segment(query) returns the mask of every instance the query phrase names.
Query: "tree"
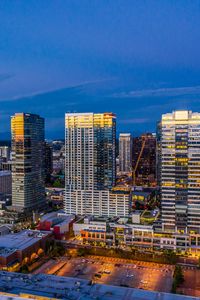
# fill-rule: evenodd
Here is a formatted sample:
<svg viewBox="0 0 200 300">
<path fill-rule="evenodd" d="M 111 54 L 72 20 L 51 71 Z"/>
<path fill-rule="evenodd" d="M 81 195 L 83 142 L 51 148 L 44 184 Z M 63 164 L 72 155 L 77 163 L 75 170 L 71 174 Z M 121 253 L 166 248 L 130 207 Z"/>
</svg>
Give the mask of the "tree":
<svg viewBox="0 0 200 300">
<path fill-rule="evenodd" d="M 53 187 L 58 188 L 62 188 L 63 186 L 63 185 L 60 179 L 58 178 L 54 181 L 53 186 Z"/>
<path fill-rule="evenodd" d="M 163 253 L 165 258 L 166 258 L 166 262 L 171 264 L 175 264 L 177 260 L 177 257 L 175 252 L 169 249 L 166 250 L 165 249 Z"/>
<path fill-rule="evenodd" d="M 199 256 L 198 263 L 198 268 L 200 268 L 200 258 Z"/>
<path fill-rule="evenodd" d="M 63 256 L 65 253 L 66 252 L 64 246 L 61 242 L 56 242 L 55 240 L 51 240 L 46 243 L 46 248 L 47 254 L 51 257 L 56 257 Z"/>
<path fill-rule="evenodd" d="M 22 273 L 26 274 L 29 273 L 29 270 L 27 265 L 23 265 L 21 268 L 20 272 L 21 270 L 21 274 Z"/>
<path fill-rule="evenodd" d="M 87 253 L 87 249 L 83 248 L 78 248 L 77 251 L 77 256 L 83 256 Z"/>
<path fill-rule="evenodd" d="M 172 284 L 171 294 L 172 293 L 176 294 L 177 284 L 174 280 Z"/>
<path fill-rule="evenodd" d="M 181 266 L 177 265 L 176 264 L 173 276 L 174 280 L 173 281 L 172 288 L 171 292 L 173 293 L 177 293 L 176 292 L 177 287 L 179 287 L 181 283 L 182 284 L 184 281 L 184 277 L 183 272 Z"/>
<path fill-rule="evenodd" d="M 30 226 L 30 229 L 35 230 L 36 228 L 36 224 L 32 222 Z"/>
<path fill-rule="evenodd" d="M 184 277 L 183 272 L 181 266 L 177 265 L 176 264 L 174 274 L 173 276 L 177 284 L 178 285 L 179 285 L 184 282 Z"/>
</svg>

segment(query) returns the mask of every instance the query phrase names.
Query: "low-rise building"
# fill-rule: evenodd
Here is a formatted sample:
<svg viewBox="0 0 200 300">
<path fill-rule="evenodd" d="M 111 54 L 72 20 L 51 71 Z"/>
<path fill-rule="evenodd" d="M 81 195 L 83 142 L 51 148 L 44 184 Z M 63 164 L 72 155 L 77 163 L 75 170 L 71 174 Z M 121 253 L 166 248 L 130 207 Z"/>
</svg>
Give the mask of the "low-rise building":
<svg viewBox="0 0 200 300">
<path fill-rule="evenodd" d="M 73 215 L 67 215 L 61 210 L 62 211 L 58 211 L 52 212 L 43 216 L 42 217 L 37 227 L 39 231 L 40 230 L 49 231 L 53 233 L 55 238 L 61 240 L 61 239 L 65 239 L 69 237 L 71 229 L 72 229 L 72 225 L 75 220 L 75 216 Z"/>
<path fill-rule="evenodd" d="M 83 232 L 88 230 L 89 231 L 97 231 L 106 232 L 107 223 L 109 219 L 103 218 L 95 218 L 91 216 L 87 216 L 82 218 L 81 218 L 76 222 L 73 225 L 73 230 L 75 235 L 79 235 Z"/>
<path fill-rule="evenodd" d="M 137 202 L 136 201 L 140 203 L 141 204 L 146 205 L 150 199 L 151 198 L 151 194 L 150 192 L 138 191 L 134 191 L 132 194 L 132 196 L 133 202 Z"/>
<path fill-rule="evenodd" d="M 46 196 L 46 200 L 47 199 L 50 206 L 58 208 L 59 206 L 59 208 L 63 208 L 64 202 L 64 189 L 62 188 L 46 188 L 45 190 L 47 198 Z"/>
<path fill-rule="evenodd" d="M 139 223 L 140 214 L 138 212 L 137 216 L 133 215 L 132 217 L 124 218 L 116 218 L 98 219 L 90 217 L 85 219 L 83 218 L 74 223 L 73 228 L 75 235 L 80 235 L 83 243 L 102 246 L 127 246 L 140 249 L 146 249 L 149 251 L 161 250 L 165 249 L 183 252 L 189 252 L 193 254 L 200 254 L 200 236 L 195 234 L 191 235 L 168 232 L 163 232 L 160 227 L 154 224 L 143 224 Z"/>
<path fill-rule="evenodd" d="M 192 296 L 188 296 L 165 293 L 125 287 L 100 284 L 94 283 L 91 286 L 91 281 L 85 279 L 42 274 L 35 275 L 7 272 L 1 271 L 0 274 L 0 289 L 7 293 L 12 293 L 7 297 L 0 298 L 7 300 L 13 299 L 20 300 L 23 298 L 42 300 L 41 299 L 80 299 L 91 300 L 95 299 L 110 300 L 127 299 L 132 300 L 147 299 L 156 300 L 160 299 L 165 300 L 197 300 L 198 298 Z M 22 297 L 14 297 L 14 295 L 18 296 Z"/>
<path fill-rule="evenodd" d="M 46 248 L 46 242 L 51 236 L 51 232 L 40 231 L 28 230 L 24 230 L 18 233 L 17 233 L 0 236 L 0 268 L 8 270 L 18 270 L 20 266 L 27 263 L 32 261 L 40 255 L 43 254 Z"/>
<path fill-rule="evenodd" d="M 6 235 L 10 233 L 12 229 L 12 225 L 8 224 L 3 224 L 5 225 L 0 225 L 0 236 L 2 236 Z"/>
</svg>

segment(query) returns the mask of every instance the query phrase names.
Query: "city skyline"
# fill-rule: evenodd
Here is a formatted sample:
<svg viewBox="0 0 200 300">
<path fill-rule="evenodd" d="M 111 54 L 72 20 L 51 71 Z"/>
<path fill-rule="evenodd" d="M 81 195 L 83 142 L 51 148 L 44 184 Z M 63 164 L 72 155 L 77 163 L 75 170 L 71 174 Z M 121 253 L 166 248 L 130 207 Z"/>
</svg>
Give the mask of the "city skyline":
<svg viewBox="0 0 200 300">
<path fill-rule="evenodd" d="M 138 3 L 131 1 L 92 1 L 65 1 L 46 3 L 31 1 L 27 2 L 22 0 L 18 3 L 0 2 L 0 33 L 1 37 L 0 88 L 1 117 L 0 130 L 0 139 L 9 138 L 9 122 L 10 116 L 17 111 L 23 111 L 38 114 L 42 111 L 46 121 L 46 138 L 64 138 L 64 112 L 85 112 L 89 111 L 98 112 L 100 106 L 102 111 L 113 111 L 118 117 L 118 125 L 121 132 L 137 132 L 155 131 L 155 122 L 159 120 L 162 113 L 178 109 L 190 109 L 197 112 L 200 99 L 199 69 L 200 65 L 199 54 L 200 47 L 199 38 L 200 19 L 199 14 L 199 1 L 176 1 L 173 5 L 168 1 L 142 1 Z"/>
<path fill-rule="evenodd" d="M 170 111 L 191 111 L 196 112 L 199 110 L 193 110 L 189 107 L 188 109 L 176 109 L 176 108 L 165 112 L 161 112 L 161 113 L 158 119 L 153 123 L 152 128 L 148 126 L 148 122 L 145 122 L 141 124 L 146 124 L 147 128 L 146 130 L 140 130 L 140 128 L 138 128 L 134 130 L 134 125 L 129 124 L 128 130 L 120 126 L 120 122 L 118 120 L 120 119 L 117 114 L 113 111 L 107 111 L 99 110 L 91 112 L 91 111 L 88 113 L 97 114 L 101 114 L 108 113 L 115 114 L 116 118 L 117 118 L 116 127 L 116 139 L 120 139 L 120 134 L 131 134 L 133 138 L 142 136 L 144 134 L 148 134 L 148 133 L 157 135 L 156 134 L 157 130 L 157 125 L 162 115 L 169 112 Z M 47 141 L 60 140 L 65 140 L 65 126 L 64 124 L 60 131 L 58 135 L 57 134 L 53 135 L 52 136 L 48 134 L 46 120 L 47 120 L 44 116 L 45 122 L 45 131 L 44 129 L 45 136 L 45 140 Z M 1 132 L 0 136 L 0 142 L 7 142 L 11 141 L 11 125 L 9 129 L 8 127 L 8 132 L 2 134 Z M 85 110 L 80 111 L 72 112 L 67 112 L 70 114 L 86 114 L 89 112 Z M 33 112 L 27 111 L 17 111 L 19 112 L 14 112 L 13 115 L 17 113 L 22 114 L 34 114 Z M 65 114 L 67 113 L 64 113 L 62 119 L 63 125 L 65 122 Z M 10 124 L 10 120 L 12 119 L 12 115 L 10 115 L 8 121 L 9 119 L 9 126 Z M 55 133 L 57 131 L 51 130 Z"/>
<path fill-rule="evenodd" d="M 0 296 L 1 300 L 46 299 L 134 299 L 200 299 L 200 46 L 200 0 L 125 0 L 52 0 L 48 1 L 22 0 L 14 1 L 0 0 L 0 211 Z"/>
</svg>

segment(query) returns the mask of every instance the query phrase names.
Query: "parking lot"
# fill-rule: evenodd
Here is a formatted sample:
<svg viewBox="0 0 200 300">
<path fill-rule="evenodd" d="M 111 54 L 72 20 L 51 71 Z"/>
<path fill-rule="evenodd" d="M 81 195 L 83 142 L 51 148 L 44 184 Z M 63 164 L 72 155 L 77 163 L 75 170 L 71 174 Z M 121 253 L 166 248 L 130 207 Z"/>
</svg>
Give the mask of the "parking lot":
<svg viewBox="0 0 200 300">
<path fill-rule="evenodd" d="M 184 282 L 180 287 L 178 290 L 178 291 L 184 293 L 182 294 L 193 296 L 200 297 L 200 270 L 195 268 L 189 267 L 184 267 L 183 271 L 184 275 Z"/>
<path fill-rule="evenodd" d="M 84 258 L 73 258 L 69 259 L 65 257 L 57 260 L 52 260 L 46 263 L 34 272 L 36 273 L 42 273 L 58 275 L 58 276 L 75 277 L 92 280 L 93 282 L 114 285 L 123 286 L 166 292 L 170 292 L 172 283 L 173 266 L 168 265 L 164 265 L 146 262 L 142 262 L 134 261 L 130 263 L 129 261 L 123 259 L 102 257 L 92 256 Z"/>
</svg>

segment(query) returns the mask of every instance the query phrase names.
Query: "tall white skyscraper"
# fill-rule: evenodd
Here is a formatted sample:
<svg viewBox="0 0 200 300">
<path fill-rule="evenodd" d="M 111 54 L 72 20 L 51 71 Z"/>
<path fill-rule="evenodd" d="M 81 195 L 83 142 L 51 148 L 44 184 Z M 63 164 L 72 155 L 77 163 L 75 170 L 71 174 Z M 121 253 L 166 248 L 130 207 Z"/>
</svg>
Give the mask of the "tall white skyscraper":
<svg viewBox="0 0 200 300">
<path fill-rule="evenodd" d="M 92 190 L 110 189 L 115 185 L 116 169 L 115 171 L 116 145 L 116 116 L 111 113 L 93 114 L 95 113 L 75 113 L 73 114 L 66 114 L 65 118 L 66 132 L 65 131 L 66 141 L 65 145 L 66 149 L 66 168 L 65 173 L 66 181 L 66 185 L 73 189 Z"/>
<path fill-rule="evenodd" d="M 66 213 L 80 215 L 89 214 L 98 216 L 101 215 L 111 216 L 128 214 L 129 200 L 129 194 L 124 195 L 110 192 L 115 183 L 116 175 L 116 116 L 112 113 L 102 113 L 98 114 L 90 113 L 67 113 L 65 116 L 65 148 L 66 154 L 65 177 L 65 209 Z"/>
<path fill-rule="evenodd" d="M 133 152 L 132 145 L 132 137 L 130 133 L 121 133 L 119 137 L 119 169 L 120 173 L 124 174 L 128 174 L 132 172 L 132 150 Z"/>
<path fill-rule="evenodd" d="M 160 173 L 162 209 L 162 222 L 163 230 L 174 231 L 174 230 L 180 233 L 200 233 L 200 113 L 194 113 L 191 111 L 174 111 L 174 112 L 163 115 L 160 125 L 160 158 L 161 168 Z"/>
</svg>

